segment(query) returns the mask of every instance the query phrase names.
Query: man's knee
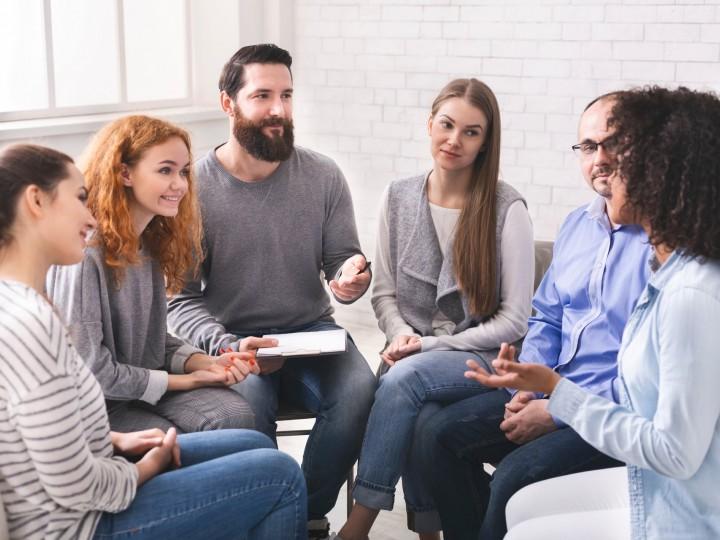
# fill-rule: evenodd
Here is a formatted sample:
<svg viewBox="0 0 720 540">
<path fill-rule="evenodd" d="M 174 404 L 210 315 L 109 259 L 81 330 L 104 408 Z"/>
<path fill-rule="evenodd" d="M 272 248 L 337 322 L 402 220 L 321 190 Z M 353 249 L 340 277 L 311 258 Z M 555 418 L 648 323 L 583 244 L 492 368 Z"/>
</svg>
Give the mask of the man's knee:
<svg viewBox="0 0 720 540">
<path fill-rule="evenodd" d="M 359 411 L 369 412 L 375 397 L 378 381 L 369 369 L 367 373 L 363 373 L 357 380 L 350 384 L 348 392 L 350 401 L 357 404 Z"/>
<path fill-rule="evenodd" d="M 238 395 L 237 400 L 246 404 L 251 411 L 254 417 L 254 428 L 274 439 L 276 428 L 276 421 L 278 402 L 276 390 L 269 380 L 264 379 L 264 377 L 251 377 L 231 387 L 232 390 Z"/>
<path fill-rule="evenodd" d="M 490 455 L 496 454 L 495 449 L 499 446 L 503 446 L 508 442 L 504 434 L 499 427 L 504 415 L 504 405 L 507 400 L 503 390 L 484 393 L 448 407 L 441 412 L 443 416 L 435 419 L 437 444 L 463 458 L 468 452 L 477 453 L 483 453 L 485 448 Z M 482 456 L 488 459 L 492 456 Z"/>
<path fill-rule="evenodd" d="M 541 480 L 555 476 L 554 472 L 556 459 L 549 452 L 535 451 L 538 446 L 543 447 L 543 440 L 537 440 L 520 447 L 509 453 L 497 466 L 491 481 L 491 489 L 502 496 L 506 500 L 524 487 Z"/>
<path fill-rule="evenodd" d="M 354 416 L 363 417 L 367 416 L 374 400 L 377 387 L 377 380 L 365 360 L 360 354 L 349 354 L 343 360 L 344 370 L 337 370 L 333 372 L 329 380 L 325 382 L 321 400 L 323 408 L 328 412 L 338 408 Z"/>
<path fill-rule="evenodd" d="M 375 397 L 377 381 L 368 368 L 368 376 L 360 376 L 356 378 L 347 378 L 338 384 L 331 395 L 326 395 L 323 401 L 323 409 L 322 414 L 326 415 L 331 421 L 336 420 L 343 424 L 347 425 L 349 429 L 364 431 L 365 425 L 369 416 Z"/>
</svg>

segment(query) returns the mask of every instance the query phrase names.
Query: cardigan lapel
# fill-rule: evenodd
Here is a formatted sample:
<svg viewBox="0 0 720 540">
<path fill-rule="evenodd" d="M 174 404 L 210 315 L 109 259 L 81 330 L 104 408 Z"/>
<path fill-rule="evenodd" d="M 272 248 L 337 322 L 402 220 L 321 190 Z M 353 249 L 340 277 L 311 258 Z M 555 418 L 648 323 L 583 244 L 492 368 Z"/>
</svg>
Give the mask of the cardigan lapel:
<svg viewBox="0 0 720 540">
<path fill-rule="evenodd" d="M 407 275 L 431 285 L 436 288 L 434 303 L 441 309 L 444 314 L 457 324 L 465 318 L 465 310 L 454 275 L 452 249 L 448 249 L 447 257 L 443 258 L 442 252 L 433 222 L 426 191 L 427 181 L 427 176 L 418 197 L 417 210 L 413 228 L 400 257 L 399 264 L 402 271 Z M 452 245 L 453 237 L 448 242 Z"/>
</svg>

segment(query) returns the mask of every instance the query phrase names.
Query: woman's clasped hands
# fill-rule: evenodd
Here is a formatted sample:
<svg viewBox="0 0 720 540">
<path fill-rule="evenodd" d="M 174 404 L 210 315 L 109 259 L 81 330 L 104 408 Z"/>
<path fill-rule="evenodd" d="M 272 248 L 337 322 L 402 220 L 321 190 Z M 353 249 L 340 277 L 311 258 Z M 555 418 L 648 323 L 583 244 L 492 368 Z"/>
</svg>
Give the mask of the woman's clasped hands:
<svg viewBox="0 0 720 540">
<path fill-rule="evenodd" d="M 126 433 L 111 432 L 111 440 L 116 454 L 128 457 L 142 456 L 136 464 L 138 472 L 138 486 L 151 478 L 171 467 L 176 468 L 181 467 L 180 452 L 180 447 L 177 441 L 177 433 L 175 428 L 170 428 L 166 433 L 159 429 L 151 429 L 142 431 Z"/>
<path fill-rule="evenodd" d="M 415 335 L 397 335 L 385 349 L 381 354 L 383 361 L 389 366 L 393 366 L 398 361 L 406 357 L 421 351 L 421 341 L 419 336 Z"/>
</svg>

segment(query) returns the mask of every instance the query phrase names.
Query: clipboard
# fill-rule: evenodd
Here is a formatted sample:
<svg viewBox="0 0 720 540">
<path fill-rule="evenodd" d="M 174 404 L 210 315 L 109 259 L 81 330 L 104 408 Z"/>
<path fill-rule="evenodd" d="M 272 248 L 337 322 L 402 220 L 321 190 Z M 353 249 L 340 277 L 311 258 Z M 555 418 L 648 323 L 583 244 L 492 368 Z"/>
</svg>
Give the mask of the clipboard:
<svg viewBox="0 0 720 540">
<path fill-rule="evenodd" d="M 347 351 L 347 332 L 343 329 L 312 332 L 302 332 L 283 334 L 267 334 L 262 337 L 278 339 L 278 346 L 257 349 L 256 355 L 258 359 L 278 357 L 282 358 L 315 356 L 335 354 Z"/>
</svg>

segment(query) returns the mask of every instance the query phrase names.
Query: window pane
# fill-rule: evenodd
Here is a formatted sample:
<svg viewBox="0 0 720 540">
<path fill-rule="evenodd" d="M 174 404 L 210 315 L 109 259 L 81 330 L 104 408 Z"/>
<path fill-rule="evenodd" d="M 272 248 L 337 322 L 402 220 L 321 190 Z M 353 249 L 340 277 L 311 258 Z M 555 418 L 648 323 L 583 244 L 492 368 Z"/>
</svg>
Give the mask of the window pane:
<svg viewBox="0 0 720 540">
<path fill-rule="evenodd" d="M 0 8 L 0 112 L 5 112 L 45 108 L 48 106 L 48 96 L 44 28 L 43 0 L 1 0 Z"/>
<path fill-rule="evenodd" d="M 119 102 L 121 98 L 120 92 L 116 0 L 51 0 L 52 24 L 54 56 L 56 103 L 58 107 L 102 104 Z"/>
<path fill-rule="evenodd" d="M 165 99 L 181 99 L 187 97 L 188 83 L 188 70 L 186 17 L 185 2 L 177 0 L 124 0 L 125 48 L 127 72 L 127 93 L 129 101 L 141 101 Z"/>
</svg>

